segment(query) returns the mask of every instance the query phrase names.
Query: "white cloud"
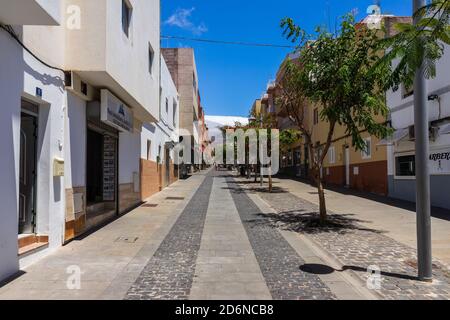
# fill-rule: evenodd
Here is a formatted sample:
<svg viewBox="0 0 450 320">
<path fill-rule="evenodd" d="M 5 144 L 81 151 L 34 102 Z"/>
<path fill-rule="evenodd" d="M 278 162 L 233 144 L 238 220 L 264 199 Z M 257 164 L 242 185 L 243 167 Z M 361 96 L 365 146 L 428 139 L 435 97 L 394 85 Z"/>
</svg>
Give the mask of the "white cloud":
<svg viewBox="0 0 450 320">
<path fill-rule="evenodd" d="M 193 12 L 196 9 L 193 7 L 190 9 L 186 9 L 178 8 L 164 23 L 164 24 L 181 28 L 187 30 L 191 32 L 195 35 L 200 35 L 208 31 L 207 27 L 203 22 L 198 25 L 196 25 L 190 20 Z"/>
</svg>

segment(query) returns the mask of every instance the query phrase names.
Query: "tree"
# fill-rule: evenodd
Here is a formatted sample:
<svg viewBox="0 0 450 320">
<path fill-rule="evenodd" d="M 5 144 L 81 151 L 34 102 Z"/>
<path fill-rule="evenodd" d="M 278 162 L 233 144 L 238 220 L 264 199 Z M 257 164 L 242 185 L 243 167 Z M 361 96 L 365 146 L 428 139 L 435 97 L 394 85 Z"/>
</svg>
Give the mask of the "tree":
<svg viewBox="0 0 450 320">
<path fill-rule="evenodd" d="M 259 141 L 260 135 L 260 130 L 267 130 L 267 136 L 269 144 L 268 147 L 268 153 L 271 157 L 272 148 L 270 143 L 271 139 L 271 133 L 272 135 L 271 129 L 276 127 L 276 117 L 271 113 L 267 113 L 257 114 L 255 110 L 250 113 L 249 118 L 250 120 L 248 125 L 246 126 L 246 130 L 251 129 L 256 129 L 257 141 Z M 272 192 L 273 186 L 272 173 L 271 169 L 271 165 L 268 167 L 269 171 L 268 177 L 269 183 L 269 192 Z M 257 165 L 254 165 L 255 177 L 255 182 L 257 182 L 257 176 L 258 168 L 261 164 Z M 250 159 L 249 153 L 248 155 L 249 150 L 247 148 L 246 153 L 246 158 Z M 250 170 L 250 165 L 248 165 L 246 170 Z M 263 179 L 263 178 L 260 172 L 260 178 Z M 246 143 L 251 143 L 248 139 Z M 248 176 L 250 177 L 250 173 Z"/>
<path fill-rule="evenodd" d="M 353 15 L 348 15 L 342 19 L 338 33 L 334 35 L 317 27 L 315 37 L 307 36 L 305 31 L 295 24 L 292 19 L 288 18 L 283 19 L 281 25 L 287 38 L 299 43 L 298 53 L 300 58 L 297 63 L 288 60 L 284 67 L 284 74 L 278 84 L 279 94 L 278 103 L 286 112 L 303 136 L 309 151 L 309 161 L 311 165 L 311 172 L 318 190 L 320 207 L 320 222 L 325 223 L 327 216 L 326 203 L 321 172 L 324 160 L 331 145 L 336 126 L 342 126 L 352 139 L 353 146 L 358 150 L 363 150 L 367 147 L 361 135 L 363 131 L 380 138 L 388 136 L 391 132 L 384 122 L 377 121 L 376 116 L 380 115 L 386 118 L 388 111 L 385 101 L 383 88 L 390 73 L 388 66 L 377 68 L 375 72 L 372 67 L 381 57 L 377 50 L 379 46 L 379 38 L 377 31 L 367 28 L 360 24 L 355 24 Z M 313 140 L 314 125 L 309 123 L 308 116 L 314 109 L 320 107 L 319 118 L 328 124 L 327 136 L 325 144 L 316 144 Z"/>
<path fill-rule="evenodd" d="M 424 62 L 424 75 L 427 79 L 436 77 L 436 68 L 435 64 L 442 56 L 444 52 L 444 44 L 450 45 L 450 0 L 432 0 L 428 5 L 418 10 L 414 15 L 415 18 L 420 18 L 420 22 L 416 25 L 408 23 L 399 23 L 395 25 L 397 33 L 387 38 L 380 42 L 380 49 L 386 50 L 386 54 L 374 67 L 380 67 L 385 68 L 393 63 L 394 59 L 399 61 L 393 69 L 392 76 L 386 84 L 386 89 L 395 88 L 402 83 L 407 87 L 412 87 L 416 71 Z"/>
</svg>

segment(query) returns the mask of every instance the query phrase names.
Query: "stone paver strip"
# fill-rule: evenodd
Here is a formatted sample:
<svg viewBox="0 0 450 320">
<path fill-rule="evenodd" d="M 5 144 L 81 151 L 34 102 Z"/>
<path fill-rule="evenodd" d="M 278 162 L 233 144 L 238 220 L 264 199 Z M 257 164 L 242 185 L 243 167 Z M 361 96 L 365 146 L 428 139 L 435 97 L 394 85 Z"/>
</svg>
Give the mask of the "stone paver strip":
<svg viewBox="0 0 450 320">
<path fill-rule="evenodd" d="M 259 192 L 260 197 L 272 206 L 278 214 L 266 214 L 266 218 L 271 220 L 273 225 L 286 230 L 294 231 L 305 234 L 319 246 L 328 252 L 343 264 L 344 269 L 353 270 L 363 282 L 367 282 L 368 274 L 366 269 L 370 266 L 378 266 L 382 273 L 381 289 L 376 291 L 385 299 L 450 299 L 450 271 L 448 267 L 438 261 L 434 261 L 434 283 L 430 284 L 421 282 L 416 279 L 416 250 L 400 243 L 384 235 L 380 232 L 363 226 L 352 217 L 347 215 L 330 213 L 330 219 L 335 225 L 319 228 L 315 224 L 311 225 L 311 218 L 318 215 L 318 206 L 287 192 L 277 192 L 273 193 Z"/>
<path fill-rule="evenodd" d="M 172 228 L 136 281 L 125 296 L 124 299 L 129 300 L 188 300 L 194 276 L 197 257 L 200 247 L 201 239 L 213 181 L 213 176 L 209 174 L 205 179 Z"/>
<path fill-rule="evenodd" d="M 299 268 L 305 263 L 300 257 L 278 231 L 278 230 L 271 225 L 267 218 L 263 217 L 261 211 L 258 207 L 248 196 L 242 188 L 235 183 L 233 178 L 227 178 L 228 183 L 233 199 L 238 210 L 254 252 L 258 261 L 265 280 L 273 298 L 277 300 L 319 300 L 336 299 L 330 290 L 320 279 L 317 275 L 304 272 Z"/>
<path fill-rule="evenodd" d="M 214 181 L 207 214 L 200 250 L 198 255 L 196 273 L 190 296 L 191 300 L 265 300 L 272 299 L 268 289 L 240 218 L 230 193 L 227 189 L 227 183 L 224 177 L 216 177 Z"/>
</svg>

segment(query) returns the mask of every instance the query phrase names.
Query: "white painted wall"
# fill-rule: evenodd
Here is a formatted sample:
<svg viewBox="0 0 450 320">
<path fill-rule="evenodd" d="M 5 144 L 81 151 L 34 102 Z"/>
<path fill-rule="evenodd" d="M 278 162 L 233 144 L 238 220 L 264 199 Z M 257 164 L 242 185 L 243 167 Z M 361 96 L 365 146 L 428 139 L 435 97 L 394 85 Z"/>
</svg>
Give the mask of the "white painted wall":
<svg viewBox="0 0 450 320">
<path fill-rule="evenodd" d="M 133 183 L 133 174 L 136 173 L 139 175 L 140 169 L 140 162 L 139 155 L 141 151 L 141 145 L 140 132 L 135 132 L 133 133 L 120 133 L 119 138 L 119 184 L 126 184 Z"/>
<path fill-rule="evenodd" d="M 25 54 L 25 59 L 26 67 L 24 75 L 24 88 L 25 96 L 39 105 L 38 158 L 37 193 L 37 234 L 49 234 L 49 247 L 59 247 L 62 243 L 64 229 L 65 209 L 65 186 L 64 177 L 53 177 L 53 162 L 55 158 L 59 158 L 64 159 L 64 120 L 66 103 L 65 98 L 64 84 L 62 80 L 62 75 L 60 71 L 52 70 L 46 67 L 27 54 Z M 42 99 L 34 98 L 36 87 L 42 88 L 43 94 Z"/>
<path fill-rule="evenodd" d="M 64 187 L 65 183 L 63 177 L 53 178 L 53 161 L 56 157 L 64 158 L 63 144 L 64 140 L 64 119 L 65 97 L 62 72 L 48 68 L 43 65 L 22 49 L 9 35 L 1 30 L 0 35 L 0 62 L 1 66 L 0 81 L 0 94 L 2 98 L 2 112 L 0 133 L 4 155 L 1 157 L 2 175 L 0 183 L 2 206 L 0 213 L 0 280 L 18 270 L 18 264 L 17 252 L 18 226 L 18 195 L 20 140 L 20 116 L 21 98 L 25 98 L 39 106 L 37 162 L 37 233 L 49 235 L 49 245 L 51 249 L 59 247 L 62 243 L 65 211 Z M 41 88 L 43 94 L 42 98 L 36 96 L 36 88 Z M 22 34 L 22 28 L 17 26 L 16 30 L 18 34 Z"/>
<path fill-rule="evenodd" d="M 440 94 L 441 100 L 441 113 L 440 118 L 450 117 L 450 47 L 445 45 L 445 55 L 436 63 L 437 75 L 434 79 L 427 80 L 428 95 L 435 94 L 436 92 L 447 91 Z M 392 121 L 393 127 L 398 129 L 402 128 L 406 128 L 414 124 L 413 95 L 403 100 L 401 87 L 396 92 L 388 91 L 387 96 L 387 103 L 392 112 Z M 430 121 L 438 120 L 439 116 L 439 105 L 437 101 L 428 101 L 429 115 Z"/>
</svg>

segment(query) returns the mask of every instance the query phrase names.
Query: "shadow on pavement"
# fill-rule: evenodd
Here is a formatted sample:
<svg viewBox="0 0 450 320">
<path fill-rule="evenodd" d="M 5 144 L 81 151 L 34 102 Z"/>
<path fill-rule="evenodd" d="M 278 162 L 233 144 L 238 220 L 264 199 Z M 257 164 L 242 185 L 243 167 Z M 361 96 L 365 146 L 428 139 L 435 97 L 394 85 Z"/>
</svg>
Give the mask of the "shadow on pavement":
<svg viewBox="0 0 450 320">
<path fill-rule="evenodd" d="M 283 230 L 307 234 L 315 234 L 329 232 L 337 232 L 342 234 L 352 230 L 358 230 L 381 234 L 386 232 L 365 227 L 359 224 L 364 221 L 351 217 L 354 215 L 348 214 L 329 214 L 326 222 L 322 223 L 319 217 L 319 212 L 304 210 L 295 210 L 276 213 L 262 213 L 258 214 L 258 221 L 264 221 L 264 223 L 276 228 Z"/>
<path fill-rule="evenodd" d="M 319 264 L 305 264 L 301 266 L 300 265 L 299 269 L 304 272 L 319 275 L 324 275 L 331 274 L 335 272 L 342 272 L 350 270 L 357 272 L 368 273 L 367 268 L 360 267 L 356 266 L 343 266 L 342 269 L 336 269 L 331 267 L 327 265 Z M 405 274 L 381 271 L 381 275 L 387 277 L 417 281 L 418 277 Z"/>
<path fill-rule="evenodd" d="M 0 281 L 0 288 L 1 288 L 11 283 L 20 278 L 26 274 L 26 272 L 22 270 L 20 270 L 11 276 L 7 278 L 2 281 Z"/>
</svg>

